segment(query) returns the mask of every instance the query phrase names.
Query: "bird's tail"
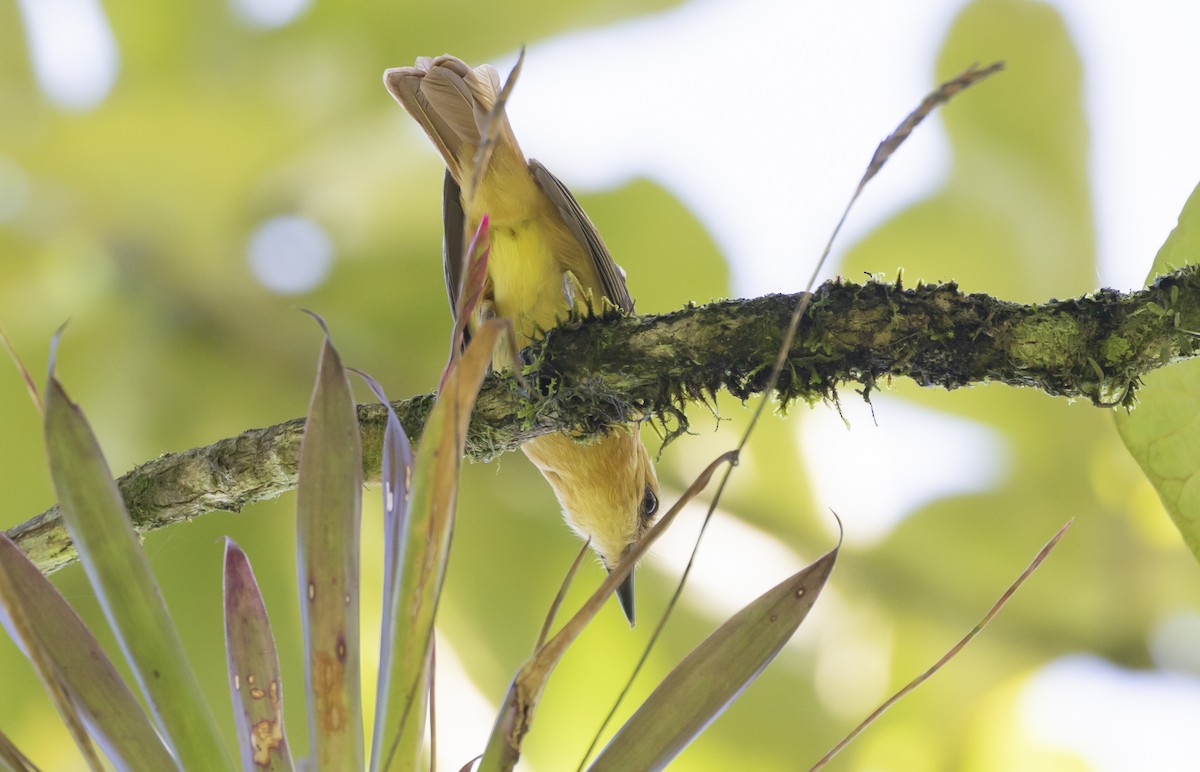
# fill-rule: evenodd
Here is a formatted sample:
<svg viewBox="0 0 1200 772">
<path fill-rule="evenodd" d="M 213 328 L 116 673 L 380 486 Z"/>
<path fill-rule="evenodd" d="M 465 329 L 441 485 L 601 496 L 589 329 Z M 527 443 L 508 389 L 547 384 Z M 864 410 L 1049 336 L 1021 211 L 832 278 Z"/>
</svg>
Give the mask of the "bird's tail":
<svg viewBox="0 0 1200 772">
<path fill-rule="evenodd" d="M 473 69 L 456 57 L 445 55 L 434 58 L 422 57 L 417 59 L 416 66 L 387 69 L 384 74 L 384 83 L 391 94 L 419 123 L 441 153 L 452 175 L 459 184 L 465 184 L 467 174 L 471 173 L 475 153 L 488 129 L 488 116 L 501 90 L 500 78 L 494 67 L 485 64 Z M 516 155 L 524 166 L 524 159 L 506 117 L 501 113 L 497 118 L 495 154 L 502 156 Z"/>
</svg>

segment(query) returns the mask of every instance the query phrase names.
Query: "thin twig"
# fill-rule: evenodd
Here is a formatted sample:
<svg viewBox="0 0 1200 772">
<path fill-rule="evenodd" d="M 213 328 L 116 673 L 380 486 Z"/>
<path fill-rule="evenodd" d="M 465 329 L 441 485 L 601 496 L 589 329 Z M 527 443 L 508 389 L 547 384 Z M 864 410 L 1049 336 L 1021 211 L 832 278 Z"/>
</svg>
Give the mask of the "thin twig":
<svg viewBox="0 0 1200 772">
<path fill-rule="evenodd" d="M 555 618 L 566 596 L 570 586 L 590 547 L 590 538 L 583 545 L 569 568 L 551 605 L 538 636 L 534 648 L 535 652 L 544 645 L 548 637 Z"/>
</svg>

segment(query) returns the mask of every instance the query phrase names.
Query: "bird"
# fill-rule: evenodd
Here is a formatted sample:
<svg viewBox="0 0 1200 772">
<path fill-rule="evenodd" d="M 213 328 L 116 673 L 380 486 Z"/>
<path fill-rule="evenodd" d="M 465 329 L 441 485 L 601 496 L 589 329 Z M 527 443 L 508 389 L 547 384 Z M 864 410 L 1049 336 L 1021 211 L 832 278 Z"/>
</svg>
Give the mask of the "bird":
<svg viewBox="0 0 1200 772">
<path fill-rule="evenodd" d="M 489 218 L 490 251 L 480 309 L 468 323 L 468 335 L 483 314 L 510 320 L 518 348 L 525 348 L 566 318 L 579 302 L 608 303 L 632 315 L 634 306 L 622 269 L 616 264 L 590 219 L 564 184 L 536 160 L 526 158 L 503 109 L 492 111 L 502 91 L 498 71 L 487 63 L 473 68 L 458 58 L 450 55 L 417 58 L 415 66 L 386 69 L 384 86 L 429 136 L 447 166 L 443 185 L 444 269 L 452 313 L 456 305 L 463 262 L 463 232 L 474 233 L 484 215 Z M 653 524 L 661 493 L 654 465 L 634 425 L 615 427 L 586 445 L 566 434 L 548 434 L 526 442 L 521 449 L 552 487 L 567 524 L 592 547 L 604 568 L 611 571 Z M 631 627 L 635 620 L 633 571 L 616 589 L 617 599 Z M 488 135 L 494 143 L 484 169 L 475 169 L 477 151 Z M 492 365 L 498 369 L 513 361 L 510 353 L 496 353 Z"/>
</svg>

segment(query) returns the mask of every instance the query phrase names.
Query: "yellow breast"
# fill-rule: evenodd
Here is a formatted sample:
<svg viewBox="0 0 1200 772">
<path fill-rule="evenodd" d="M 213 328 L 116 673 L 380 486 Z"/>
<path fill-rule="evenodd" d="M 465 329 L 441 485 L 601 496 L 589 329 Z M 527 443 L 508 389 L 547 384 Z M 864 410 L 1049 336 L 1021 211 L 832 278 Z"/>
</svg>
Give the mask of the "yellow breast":
<svg viewBox="0 0 1200 772">
<path fill-rule="evenodd" d="M 572 271 L 581 286 L 599 296 L 602 292 L 598 273 L 590 256 L 568 228 L 557 208 L 533 179 L 523 156 L 508 148 L 500 147 L 481 183 L 476 201 L 464 203 L 474 227 L 485 212 L 490 217 L 491 245 L 488 268 L 493 308 L 496 315 L 513 321 L 518 347 L 523 347 L 567 316 L 569 308 L 563 285 L 565 271 Z"/>
<path fill-rule="evenodd" d="M 563 268 L 554 250 L 554 240 L 543 225 L 527 220 L 514 226 L 492 226 L 492 250 L 489 256 L 488 275 L 491 281 L 494 308 L 497 315 L 513 321 L 519 346 L 523 347 L 536 337 L 536 331 L 548 329 L 567 313 L 567 304 L 562 285 Z"/>
</svg>

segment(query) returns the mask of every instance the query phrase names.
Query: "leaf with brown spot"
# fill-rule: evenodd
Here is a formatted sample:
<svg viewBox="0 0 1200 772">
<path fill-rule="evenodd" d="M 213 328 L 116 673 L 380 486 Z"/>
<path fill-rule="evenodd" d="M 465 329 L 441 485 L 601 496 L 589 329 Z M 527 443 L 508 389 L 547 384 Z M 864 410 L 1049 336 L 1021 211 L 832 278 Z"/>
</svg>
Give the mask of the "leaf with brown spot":
<svg viewBox="0 0 1200 772">
<path fill-rule="evenodd" d="M 359 642 L 359 544 L 362 479 L 361 450 L 355 403 L 343 364 L 327 334 L 322 350 L 299 458 L 297 506 L 298 571 L 305 646 L 311 761 L 315 769 L 361 769 L 364 763 Z"/>
<path fill-rule="evenodd" d="M 243 769 L 290 770 L 294 768 L 284 729 L 280 670 L 274 639 L 264 603 L 251 566 L 243 551 L 232 540 L 226 539 L 224 571 L 224 617 L 229 680 Z"/>
</svg>

